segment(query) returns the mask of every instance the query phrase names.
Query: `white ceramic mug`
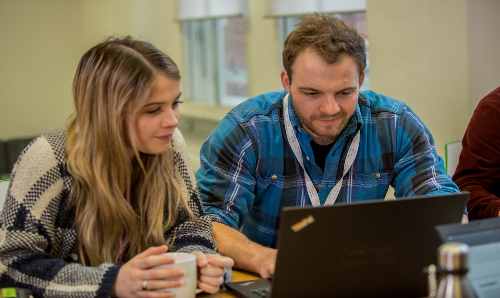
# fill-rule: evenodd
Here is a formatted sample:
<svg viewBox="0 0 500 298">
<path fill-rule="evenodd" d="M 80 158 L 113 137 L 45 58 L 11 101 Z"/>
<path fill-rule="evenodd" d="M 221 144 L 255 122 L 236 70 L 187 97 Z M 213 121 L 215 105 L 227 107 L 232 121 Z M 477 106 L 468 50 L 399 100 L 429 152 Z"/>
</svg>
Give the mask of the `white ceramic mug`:
<svg viewBox="0 0 500 298">
<path fill-rule="evenodd" d="M 170 252 L 165 254 L 174 260 L 174 264 L 164 265 L 160 266 L 163 268 L 180 268 L 184 273 L 184 285 L 178 288 L 165 289 L 164 291 L 175 293 L 175 297 L 180 298 L 193 298 L 196 296 L 197 278 L 197 273 L 196 256 L 192 254 L 188 253 L 176 252 Z"/>
</svg>

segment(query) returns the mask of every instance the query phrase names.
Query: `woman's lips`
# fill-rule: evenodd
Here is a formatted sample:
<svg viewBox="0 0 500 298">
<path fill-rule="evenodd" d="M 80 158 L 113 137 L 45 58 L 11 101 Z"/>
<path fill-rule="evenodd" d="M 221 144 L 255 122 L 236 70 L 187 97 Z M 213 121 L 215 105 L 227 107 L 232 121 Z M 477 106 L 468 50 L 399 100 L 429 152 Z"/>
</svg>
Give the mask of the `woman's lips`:
<svg viewBox="0 0 500 298">
<path fill-rule="evenodd" d="M 170 141 L 172 138 L 173 134 L 168 134 L 164 135 L 157 136 L 155 137 L 163 141 Z"/>
</svg>

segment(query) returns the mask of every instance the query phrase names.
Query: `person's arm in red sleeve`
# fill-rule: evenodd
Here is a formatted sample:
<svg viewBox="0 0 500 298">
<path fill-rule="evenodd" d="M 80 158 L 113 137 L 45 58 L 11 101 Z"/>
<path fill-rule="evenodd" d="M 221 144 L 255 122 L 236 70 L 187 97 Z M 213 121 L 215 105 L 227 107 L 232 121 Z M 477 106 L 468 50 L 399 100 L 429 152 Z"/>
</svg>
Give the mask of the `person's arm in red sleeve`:
<svg viewBox="0 0 500 298">
<path fill-rule="evenodd" d="M 471 196 L 467 205 L 470 219 L 476 219 L 499 216 L 500 207 L 500 96 L 500 87 L 481 100 L 472 117 L 464 136 L 462 143 L 463 147 L 458 165 L 455 174 L 453 178 L 462 191 L 466 191 L 470 192 Z"/>
</svg>

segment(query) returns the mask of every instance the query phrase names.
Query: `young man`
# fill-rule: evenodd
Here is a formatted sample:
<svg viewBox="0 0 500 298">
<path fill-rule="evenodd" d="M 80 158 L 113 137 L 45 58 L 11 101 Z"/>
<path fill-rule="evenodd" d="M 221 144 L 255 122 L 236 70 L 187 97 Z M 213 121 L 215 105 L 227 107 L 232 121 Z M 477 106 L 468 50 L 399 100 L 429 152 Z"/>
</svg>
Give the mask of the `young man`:
<svg viewBox="0 0 500 298">
<path fill-rule="evenodd" d="M 233 109 L 224 119 L 201 148 L 201 167 L 197 174 L 200 191 L 205 210 L 214 220 L 215 236 L 220 252 L 233 258 L 238 267 L 255 272 L 266 278 L 273 273 L 276 256 L 276 240 L 280 209 L 286 206 L 318 206 L 384 198 L 389 186 L 394 186 L 396 197 L 459 191 L 457 187 L 445 173 L 442 160 L 436 153 L 432 136 L 415 114 L 403 103 L 370 91 L 360 93 L 366 61 L 364 40 L 357 32 L 335 18 L 321 15 L 306 16 L 285 41 L 281 79 L 285 91 L 267 93 L 248 100 Z"/>
<path fill-rule="evenodd" d="M 471 119 L 462 141 L 462 150 L 457 168 L 453 178 L 462 190 L 470 192 L 470 199 L 468 203 L 468 213 L 469 219 L 479 219 L 500 216 L 500 114 L 500 87 L 498 87 L 483 98 L 477 106 Z"/>
</svg>

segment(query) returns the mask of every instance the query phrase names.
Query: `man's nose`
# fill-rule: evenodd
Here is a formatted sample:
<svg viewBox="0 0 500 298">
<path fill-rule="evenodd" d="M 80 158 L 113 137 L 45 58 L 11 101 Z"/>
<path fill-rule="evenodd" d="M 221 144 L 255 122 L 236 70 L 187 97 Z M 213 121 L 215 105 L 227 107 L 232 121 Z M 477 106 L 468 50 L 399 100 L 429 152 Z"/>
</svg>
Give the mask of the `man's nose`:
<svg viewBox="0 0 500 298">
<path fill-rule="evenodd" d="M 322 114 L 331 115 L 338 113 L 340 111 L 340 107 L 336 100 L 335 96 L 331 95 L 329 95 L 324 98 L 323 97 L 319 110 Z"/>
</svg>

